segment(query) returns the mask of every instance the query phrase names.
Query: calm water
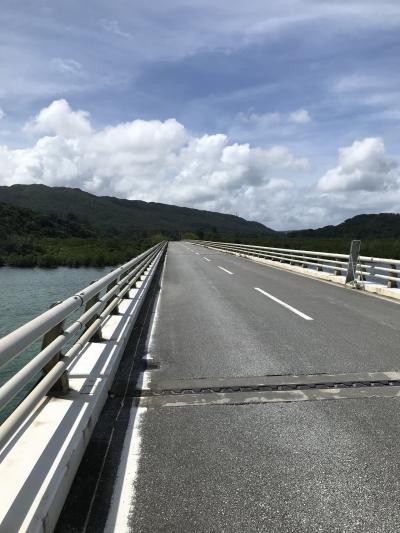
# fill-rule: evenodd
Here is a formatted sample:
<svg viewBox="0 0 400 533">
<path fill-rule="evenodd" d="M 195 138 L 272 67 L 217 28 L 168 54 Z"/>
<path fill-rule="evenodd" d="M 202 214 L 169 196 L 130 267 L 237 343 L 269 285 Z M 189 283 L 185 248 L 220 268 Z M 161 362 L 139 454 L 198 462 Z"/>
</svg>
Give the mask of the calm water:
<svg viewBox="0 0 400 533">
<path fill-rule="evenodd" d="M 0 270 L 0 338 L 26 322 L 47 310 L 53 302 L 67 298 L 85 287 L 95 280 L 105 275 L 112 268 L 66 268 L 62 267 L 49 270 L 36 268 L 32 269 L 7 268 L 3 266 Z M 0 369 L 0 385 L 20 368 L 28 360 L 40 350 L 40 340 L 18 357 Z M 7 407 L 4 412 L 0 412 L 0 422 L 5 415 L 15 404 L 15 402 Z M 20 400 L 26 392 L 26 389 L 17 397 L 16 402 Z"/>
</svg>

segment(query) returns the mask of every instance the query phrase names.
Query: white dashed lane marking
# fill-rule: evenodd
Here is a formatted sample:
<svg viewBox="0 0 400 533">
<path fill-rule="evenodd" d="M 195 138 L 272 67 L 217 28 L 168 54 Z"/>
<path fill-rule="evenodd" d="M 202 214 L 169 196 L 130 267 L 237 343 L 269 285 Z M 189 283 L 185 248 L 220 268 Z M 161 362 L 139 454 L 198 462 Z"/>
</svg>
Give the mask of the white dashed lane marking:
<svg viewBox="0 0 400 533">
<path fill-rule="evenodd" d="M 222 270 L 228 274 L 231 275 L 235 274 L 234 273 L 229 271 L 229 270 L 226 269 L 220 266 L 217 267 Z"/>
<path fill-rule="evenodd" d="M 311 321 L 314 319 L 302 312 L 286 303 L 281 300 L 280 300 L 267 292 L 257 287 L 253 288 L 260 293 L 261 293 L 270 299 L 281 305 L 294 313 L 302 317 L 303 319 Z"/>
</svg>

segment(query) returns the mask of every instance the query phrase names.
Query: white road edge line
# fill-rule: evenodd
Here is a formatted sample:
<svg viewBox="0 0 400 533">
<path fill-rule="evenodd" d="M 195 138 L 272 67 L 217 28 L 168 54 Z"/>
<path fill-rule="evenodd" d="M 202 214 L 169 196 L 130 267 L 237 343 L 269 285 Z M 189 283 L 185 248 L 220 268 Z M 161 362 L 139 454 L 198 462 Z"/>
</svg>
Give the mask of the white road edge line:
<svg viewBox="0 0 400 533">
<path fill-rule="evenodd" d="M 312 318 L 304 313 L 303 313 L 297 309 L 282 301 L 258 287 L 253 288 L 259 292 L 263 294 L 272 300 L 276 302 L 298 315 L 302 317 L 304 319 L 310 321 L 314 319 Z"/>
<path fill-rule="evenodd" d="M 127 428 L 125 441 L 123 447 L 120 465 L 118 469 L 116 484 L 114 488 L 113 497 L 104 531 L 106 533 L 113 533 L 117 531 L 123 533 L 130 531 L 129 520 L 129 514 L 131 509 L 132 501 L 135 497 L 135 483 L 137 476 L 142 441 L 141 428 L 144 416 L 147 410 L 146 407 L 135 407 L 131 409 L 129 422 Z"/>
<path fill-rule="evenodd" d="M 211 261 L 211 260 L 205 257 L 202 258 L 205 259 L 207 261 Z"/>
<path fill-rule="evenodd" d="M 114 486 L 112 499 L 104 531 L 104 533 L 127 533 L 131 530 L 129 522 L 129 516 L 133 509 L 136 502 L 136 481 L 138 473 L 139 461 L 141 455 L 142 437 L 141 429 L 144 417 L 147 411 L 147 407 L 139 406 L 131 408 L 128 425 L 125 436 L 120 462 L 118 468 L 116 481 Z M 147 347 L 147 352 L 146 357 L 151 354 L 155 328 L 158 321 L 161 293 L 163 288 L 168 252 L 167 250 L 165 257 L 160 278 L 160 290 L 158 294 Z M 146 370 L 139 375 L 137 387 L 142 390 L 148 389 L 151 381 L 151 372 Z"/>
<path fill-rule="evenodd" d="M 229 271 L 229 270 L 226 269 L 220 266 L 217 267 L 222 270 L 231 275 L 235 274 L 234 273 Z"/>
</svg>

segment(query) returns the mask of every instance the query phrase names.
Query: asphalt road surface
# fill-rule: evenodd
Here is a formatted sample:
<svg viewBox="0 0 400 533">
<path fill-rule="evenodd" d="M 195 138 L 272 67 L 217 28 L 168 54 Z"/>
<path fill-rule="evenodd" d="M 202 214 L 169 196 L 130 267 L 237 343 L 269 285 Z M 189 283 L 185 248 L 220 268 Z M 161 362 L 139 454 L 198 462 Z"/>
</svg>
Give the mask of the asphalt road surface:
<svg viewBox="0 0 400 533">
<path fill-rule="evenodd" d="M 393 382 L 359 391 L 351 388 L 350 397 L 330 400 L 304 402 L 306 391 L 289 392 L 285 402 L 274 391 L 249 392 L 240 387 L 267 376 L 280 376 L 284 383 L 295 375 L 320 383 L 326 378 L 325 374 L 338 374 L 337 383 L 353 383 L 355 374 L 367 382 L 374 374 L 400 371 L 400 305 L 389 301 L 186 243 L 171 243 L 168 250 L 159 294 L 156 289 L 128 346 L 114 387 L 59 521 L 57 531 L 207 532 L 397 532 L 400 528 L 400 452 L 399 387 Z M 223 398 L 236 391 L 235 401 L 224 405 L 214 387 L 231 381 L 237 389 L 230 388 Z M 160 367 L 141 372 L 143 358 L 152 358 Z M 198 403 L 190 400 L 196 387 Z M 212 391 L 202 394 L 201 383 Z M 139 401 L 137 389 L 146 389 Z"/>
</svg>

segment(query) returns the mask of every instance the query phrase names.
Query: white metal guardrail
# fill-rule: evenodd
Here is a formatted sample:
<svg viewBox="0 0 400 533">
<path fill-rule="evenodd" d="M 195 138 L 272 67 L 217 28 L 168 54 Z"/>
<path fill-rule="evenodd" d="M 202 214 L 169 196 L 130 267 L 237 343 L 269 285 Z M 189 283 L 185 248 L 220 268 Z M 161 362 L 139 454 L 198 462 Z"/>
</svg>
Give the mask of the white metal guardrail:
<svg viewBox="0 0 400 533">
<path fill-rule="evenodd" d="M 349 254 L 343 254 L 281 248 L 248 245 L 207 241 L 191 241 L 192 243 L 230 253 L 257 258 L 265 259 L 279 263 L 284 263 L 304 268 L 314 269 L 320 272 L 328 272 L 334 275 L 346 275 L 349 263 Z M 371 281 L 382 280 L 381 282 L 386 282 L 389 288 L 398 288 L 398 283 L 400 283 L 400 260 L 384 258 L 380 258 L 364 256 L 359 256 L 356 273 L 360 281 L 364 281 L 367 279 Z"/>
<path fill-rule="evenodd" d="M 35 376 L 42 373 L 42 377 L 25 398 L 0 426 L 0 449 L 29 414 L 33 407 L 47 394 L 64 392 L 68 391 L 68 377 L 67 368 L 82 349 L 91 340 L 101 340 L 100 333 L 102 325 L 124 299 L 128 297 L 130 289 L 134 287 L 145 271 L 156 267 L 166 248 L 166 243 L 164 242 L 153 247 L 105 276 L 69 298 L 56 304 L 49 310 L 0 339 L 0 368 L 14 358 L 43 336 L 41 351 L 28 362 L 0 388 L 0 409 L 4 408 Z M 80 309 L 83 313 L 68 326 L 64 328 L 65 320 Z M 65 355 L 61 351 L 68 340 L 68 346 Z"/>
</svg>

